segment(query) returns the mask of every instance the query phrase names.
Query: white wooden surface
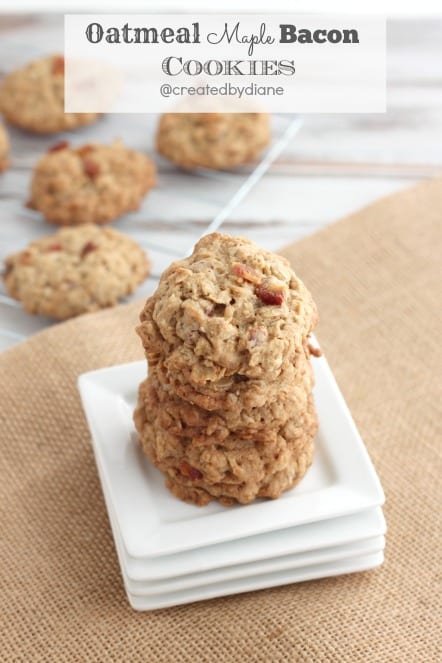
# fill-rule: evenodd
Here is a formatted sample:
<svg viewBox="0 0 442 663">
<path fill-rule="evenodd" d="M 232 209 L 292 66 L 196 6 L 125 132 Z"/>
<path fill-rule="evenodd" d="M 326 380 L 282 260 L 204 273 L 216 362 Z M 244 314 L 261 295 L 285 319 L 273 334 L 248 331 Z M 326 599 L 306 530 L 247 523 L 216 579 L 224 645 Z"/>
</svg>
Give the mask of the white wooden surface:
<svg viewBox="0 0 442 663">
<path fill-rule="evenodd" d="M 388 24 L 388 113 L 379 115 L 313 115 L 305 117 L 302 129 L 240 206 L 235 209 L 223 227 L 225 231 L 246 235 L 271 250 L 310 233 L 340 217 L 382 196 L 442 172 L 442 49 L 440 41 L 442 19 L 418 21 L 394 20 Z M 157 159 L 160 175 L 158 188 L 147 197 L 141 211 L 118 221 L 116 227 L 139 238 L 154 258 L 154 277 L 138 294 L 145 294 L 155 286 L 155 278 L 175 255 L 188 248 L 243 182 L 248 170 L 225 174 L 216 173 L 197 176 L 178 172 L 165 162 Z M 14 167 L 0 178 L 0 256 L 21 249 L 31 238 L 53 231 L 38 215 L 24 208 L 32 165 L 54 139 L 38 137 L 11 130 Z M 63 49 L 62 17 L 0 16 L 0 75 L 34 57 Z M 108 116 L 93 126 L 71 135 L 70 139 L 77 144 L 91 140 L 110 140 L 118 135 L 127 143 L 152 154 L 156 116 Z M 0 295 L 0 327 L 9 331 L 9 336 L 0 336 L 0 349 L 12 345 L 23 335 L 37 331 L 48 324 L 47 320 L 27 315 L 20 307 L 3 303 Z M 280 136 L 288 120 L 275 117 L 275 135 Z M 156 246 L 165 247 L 170 252 L 156 251 Z"/>
</svg>

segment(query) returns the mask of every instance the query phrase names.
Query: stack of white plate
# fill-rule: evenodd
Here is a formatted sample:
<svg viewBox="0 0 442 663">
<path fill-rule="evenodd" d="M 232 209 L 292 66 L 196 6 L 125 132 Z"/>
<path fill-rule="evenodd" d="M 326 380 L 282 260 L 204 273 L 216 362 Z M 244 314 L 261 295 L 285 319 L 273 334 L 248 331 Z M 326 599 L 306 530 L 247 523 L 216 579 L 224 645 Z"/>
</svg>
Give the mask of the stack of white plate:
<svg viewBox="0 0 442 663">
<path fill-rule="evenodd" d="M 320 425 L 315 443 L 316 451 L 313 464 L 298 486 L 274 501 L 261 500 L 246 506 L 224 507 L 215 502 L 201 508 L 181 502 L 166 489 L 163 475 L 151 465 L 139 447 L 132 420 L 139 383 L 146 377 L 146 362 L 140 362 L 98 370 L 79 376 L 79 387 L 92 438 L 96 461 L 109 514 L 127 596 L 132 607 L 138 610 L 148 610 L 281 585 L 371 569 L 382 564 L 386 525 L 381 509 L 384 499 L 382 488 L 366 450 L 325 359 L 320 358 L 313 361 L 316 377 L 314 394 Z"/>
</svg>

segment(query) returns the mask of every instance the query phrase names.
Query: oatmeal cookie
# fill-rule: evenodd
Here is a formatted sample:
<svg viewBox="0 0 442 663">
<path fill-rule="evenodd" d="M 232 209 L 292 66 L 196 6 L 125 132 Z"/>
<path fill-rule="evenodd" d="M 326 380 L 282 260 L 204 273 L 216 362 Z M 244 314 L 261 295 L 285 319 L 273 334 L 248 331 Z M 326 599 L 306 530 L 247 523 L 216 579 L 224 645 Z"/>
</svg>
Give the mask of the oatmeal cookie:
<svg viewBox="0 0 442 663">
<path fill-rule="evenodd" d="M 313 384 L 312 369 L 309 362 L 305 360 L 304 380 L 296 383 L 281 384 L 278 397 L 258 407 L 245 407 L 239 399 L 236 408 L 230 410 L 224 409 L 209 411 L 167 392 L 157 380 L 154 372 L 149 373 L 149 378 L 140 385 L 137 409 L 134 416 L 136 420 L 145 416 L 142 411 L 146 410 L 157 428 L 168 430 L 171 434 L 186 438 L 194 444 L 204 444 L 221 442 L 234 432 L 240 434 L 243 439 L 266 437 L 268 428 L 281 426 L 290 418 L 302 415 L 306 411 Z"/>
<path fill-rule="evenodd" d="M 9 141 L 8 136 L 6 130 L 0 122 L 0 172 L 4 170 L 8 167 L 9 163 Z"/>
<path fill-rule="evenodd" d="M 76 148 L 71 147 L 64 141 L 53 146 L 37 163 L 31 186 L 31 196 L 28 206 L 40 211 L 48 221 L 62 225 L 74 225 L 86 223 L 106 223 L 127 212 L 138 208 L 143 197 L 155 184 L 155 166 L 147 156 L 127 148 L 119 141 L 106 145 L 91 144 Z"/>
<path fill-rule="evenodd" d="M 184 169 L 190 169 L 200 167 L 214 169 L 227 169 L 254 161 L 270 141 L 269 115 L 257 113 L 229 114 L 217 113 L 166 114 L 161 117 L 157 135 L 157 151 Z"/>
<path fill-rule="evenodd" d="M 132 293 L 138 285 L 144 281 L 149 272 L 150 264 L 143 249 L 130 238 L 110 228 L 103 229 L 93 225 L 85 225 L 75 228 L 65 228 L 52 235 L 33 242 L 23 251 L 5 259 L 4 282 L 10 295 L 20 301 L 28 312 L 60 319 L 65 319 L 114 305 L 123 297 Z"/>
<path fill-rule="evenodd" d="M 13 125 L 32 132 L 49 134 L 71 130 L 95 122 L 98 116 L 96 113 L 64 113 L 64 58 L 59 55 L 52 55 L 32 62 L 6 76 L 0 87 L 0 111 L 8 122 Z"/>
<path fill-rule="evenodd" d="M 317 419 L 311 397 L 306 412 L 290 419 L 280 426 L 274 421 L 256 437 L 242 436 L 240 432 L 231 432 L 222 440 L 191 440 L 187 436 L 177 435 L 157 424 L 155 411 L 143 408 L 135 419 L 142 447 L 152 463 L 166 475 L 167 484 L 171 491 L 180 498 L 198 505 L 206 505 L 212 498 L 228 505 L 236 501 L 246 504 L 259 497 L 278 498 L 282 492 L 291 488 L 302 478 L 310 465 L 313 457 L 313 441 L 317 428 Z"/>
<path fill-rule="evenodd" d="M 245 378 L 272 382 L 279 378 L 284 370 L 294 363 L 296 353 L 302 346 L 317 322 L 317 310 L 309 292 L 292 270 L 286 259 L 258 248 L 253 242 L 245 239 L 214 233 L 199 241 L 190 257 L 174 263 L 165 271 L 153 296 L 148 299 L 140 317 L 141 323 L 137 330 L 141 338 L 149 365 L 156 366 L 160 361 L 170 386 L 181 374 L 185 383 L 196 390 L 230 377 L 238 382 Z"/>
<path fill-rule="evenodd" d="M 313 375 L 309 358 L 308 346 L 305 344 L 297 349 L 291 363 L 286 363 L 276 379 L 272 380 L 251 378 L 238 374 L 229 375 L 217 381 L 198 384 L 189 383 L 189 371 L 175 373 L 167 369 L 167 358 L 159 360 L 149 367 L 149 372 L 161 385 L 163 389 L 170 397 L 177 396 L 186 401 L 208 411 L 223 410 L 231 412 L 240 409 L 249 409 L 273 406 L 274 402 L 280 398 L 280 394 L 290 389 L 295 384 L 301 384 L 313 386 Z"/>
</svg>

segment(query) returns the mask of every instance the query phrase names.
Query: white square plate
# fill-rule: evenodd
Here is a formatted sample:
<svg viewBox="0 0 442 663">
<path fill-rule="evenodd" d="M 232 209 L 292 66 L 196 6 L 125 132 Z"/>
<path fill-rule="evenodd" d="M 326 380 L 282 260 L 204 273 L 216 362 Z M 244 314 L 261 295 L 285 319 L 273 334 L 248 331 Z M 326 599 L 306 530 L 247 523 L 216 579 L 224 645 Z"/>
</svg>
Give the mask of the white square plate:
<svg viewBox="0 0 442 663">
<path fill-rule="evenodd" d="M 383 559 L 378 556 L 384 550 L 385 540 L 383 536 L 373 536 L 347 544 L 311 550 L 296 554 L 287 554 L 257 562 L 236 564 L 206 572 L 197 572 L 161 580 L 132 580 L 128 574 L 128 563 L 133 562 L 128 556 L 122 544 L 120 532 L 108 504 L 110 518 L 126 593 L 131 606 L 139 610 L 147 610 L 211 598 L 222 595 L 263 588 L 263 582 L 282 584 L 337 574 L 341 572 L 353 572 L 379 565 Z M 273 547 L 282 550 L 278 540 L 290 532 L 296 541 L 296 530 L 307 530 L 315 528 L 331 532 L 345 531 L 348 538 L 353 530 L 356 536 L 367 536 L 375 525 L 385 531 L 385 522 L 380 507 L 371 511 L 294 528 L 276 531 L 270 534 L 245 538 L 209 547 L 166 556 L 163 560 L 170 562 L 178 560 L 178 569 L 180 556 L 199 558 L 201 552 L 208 551 L 216 554 L 219 560 L 223 558 L 223 549 L 240 545 L 239 552 L 245 548 L 253 557 L 253 542 L 265 537 L 273 539 Z M 139 570 L 145 567 L 148 576 L 152 576 L 152 568 L 164 561 L 159 558 L 135 560 Z M 313 535 L 309 544 L 314 545 L 319 542 L 318 535 Z M 349 525 L 353 518 L 353 528 Z M 364 531 L 363 524 L 369 527 Z"/>
<path fill-rule="evenodd" d="M 147 373 L 145 361 L 93 371 L 79 377 L 79 387 L 84 408 L 92 435 L 94 451 L 102 483 L 113 509 L 125 549 L 130 556 L 138 558 L 160 556 L 198 548 L 236 539 L 367 510 L 383 503 L 384 497 L 381 486 L 363 443 L 325 359 L 314 359 L 316 384 L 314 393 L 320 427 L 315 443 L 316 452 L 313 464 L 299 485 L 274 501 L 259 501 L 247 506 L 224 507 L 216 502 L 201 508 L 181 502 L 165 488 L 163 475 L 152 466 L 139 447 L 132 420 L 138 386 Z"/>
<path fill-rule="evenodd" d="M 127 585 L 127 579 L 123 571 L 123 578 L 129 602 L 132 608 L 139 611 L 159 609 L 218 597 L 295 583 L 322 578 L 363 571 L 375 568 L 381 565 L 384 558 L 383 551 L 375 553 L 338 561 L 273 572 L 247 578 L 228 581 L 196 588 L 150 596 L 139 596 L 130 592 Z M 296 590 L 293 587 L 294 595 Z"/>
<path fill-rule="evenodd" d="M 385 534 L 386 530 L 385 520 L 381 508 L 367 512 L 277 531 L 245 538 L 162 557 L 140 559 L 130 557 L 124 549 L 124 565 L 129 579 L 137 581 L 151 581 L 162 580 L 229 567 L 233 567 L 289 555 L 309 553 L 327 548 L 362 542 Z"/>
<path fill-rule="evenodd" d="M 129 581 L 142 582 L 154 582 L 166 580 L 176 580 L 184 576 L 193 579 L 209 571 L 215 571 L 223 577 L 234 577 L 252 563 L 264 562 L 271 559 L 274 565 L 281 558 L 287 558 L 295 555 L 300 557 L 315 553 L 321 555 L 327 550 L 340 551 L 350 545 L 363 545 L 367 542 L 382 538 L 386 531 L 386 523 L 381 509 L 378 507 L 371 510 L 347 516 L 239 539 L 166 556 L 142 559 L 130 557 L 122 545 L 121 561 Z M 108 497 L 105 493 L 106 501 L 115 537 L 122 538 Z"/>
</svg>

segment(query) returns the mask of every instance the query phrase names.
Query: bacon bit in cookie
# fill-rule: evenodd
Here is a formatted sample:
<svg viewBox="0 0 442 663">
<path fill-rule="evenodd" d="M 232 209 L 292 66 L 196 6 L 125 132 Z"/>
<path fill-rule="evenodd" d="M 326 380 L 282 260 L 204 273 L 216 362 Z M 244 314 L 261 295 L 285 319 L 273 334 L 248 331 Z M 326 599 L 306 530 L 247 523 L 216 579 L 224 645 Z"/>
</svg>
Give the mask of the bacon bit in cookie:
<svg viewBox="0 0 442 663">
<path fill-rule="evenodd" d="M 31 263 L 32 261 L 32 256 L 30 252 L 28 251 L 24 251 L 21 255 L 19 259 L 19 263 L 23 265 L 27 265 Z"/>
<path fill-rule="evenodd" d="M 50 147 L 47 151 L 49 153 L 60 151 L 68 148 L 69 146 L 69 142 L 65 140 L 56 143 Z"/>
<path fill-rule="evenodd" d="M 197 469 L 190 465 L 187 461 L 184 460 L 179 463 L 178 469 L 181 474 L 186 477 L 193 481 L 201 480 L 203 478 L 203 474 Z"/>
<path fill-rule="evenodd" d="M 248 337 L 250 347 L 255 347 L 263 344 L 267 339 L 268 334 L 266 329 L 262 327 L 256 328 L 250 328 L 248 332 Z"/>
<path fill-rule="evenodd" d="M 52 73 L 55 75 L 62 75 L 64 74 L 65 66 L 65 60 L 63 56 L 56 56 L 53 58 L 52 69 Z"/>
<path fill-rule="evenodd" d="M 264 304 L 273 305 L 281 305 L 285 299 L 286 291 L 284 284 L 275 281 L 269 278 L 266 278 L 259 284 L 255 286 L 255 294 Z"/>
<path fill-rule="evenodd" d="M 308 350 L 310 355 L 316 357 L 320 357 L 322 356 L 322 352 L 320 348 L 312 346 L 312 344 L 310 343 L 308 343 Z"/>
<path fill-rule="evenodd" d="M 234 275 L 238 277 L 243 279 L 248 282 L 258 284 L 262 281 L 262 275 L 255 270 L 249 266 L 243 263 L 233 263 L 232 267 L 232 271 Z"/>
<path fill-rule="evenodd" d="M 63 249 L 62 245 L 59 243 L 55 243 L 46 247 L 46 252 L 53 252 L 62 251 Z"/>
<path fill-rule="evenodd" d="M 84 156 L 89 153 L 94 149 L 94 146 L 90 144 L 86 144 L 76 149 L 76 151 L 80 156 Z"/>
<path fill-rule="evenodd" d="M 98 163 L 97 163 L 93 160 L 89 158 L 87 158 L 83 160 L 83 168 L 86 175 L 92 179 L 96 178 L 100 173 L 100 167 Z"/>
<path fill-rule="evenodd" d="M 82 258 L 86 256 L 89 253 L 97 249 L 98 247 L 94 243 L 89 241 L 84 245 L 82 250 L 81 252 L 81 256 Z"/>
</svg>

